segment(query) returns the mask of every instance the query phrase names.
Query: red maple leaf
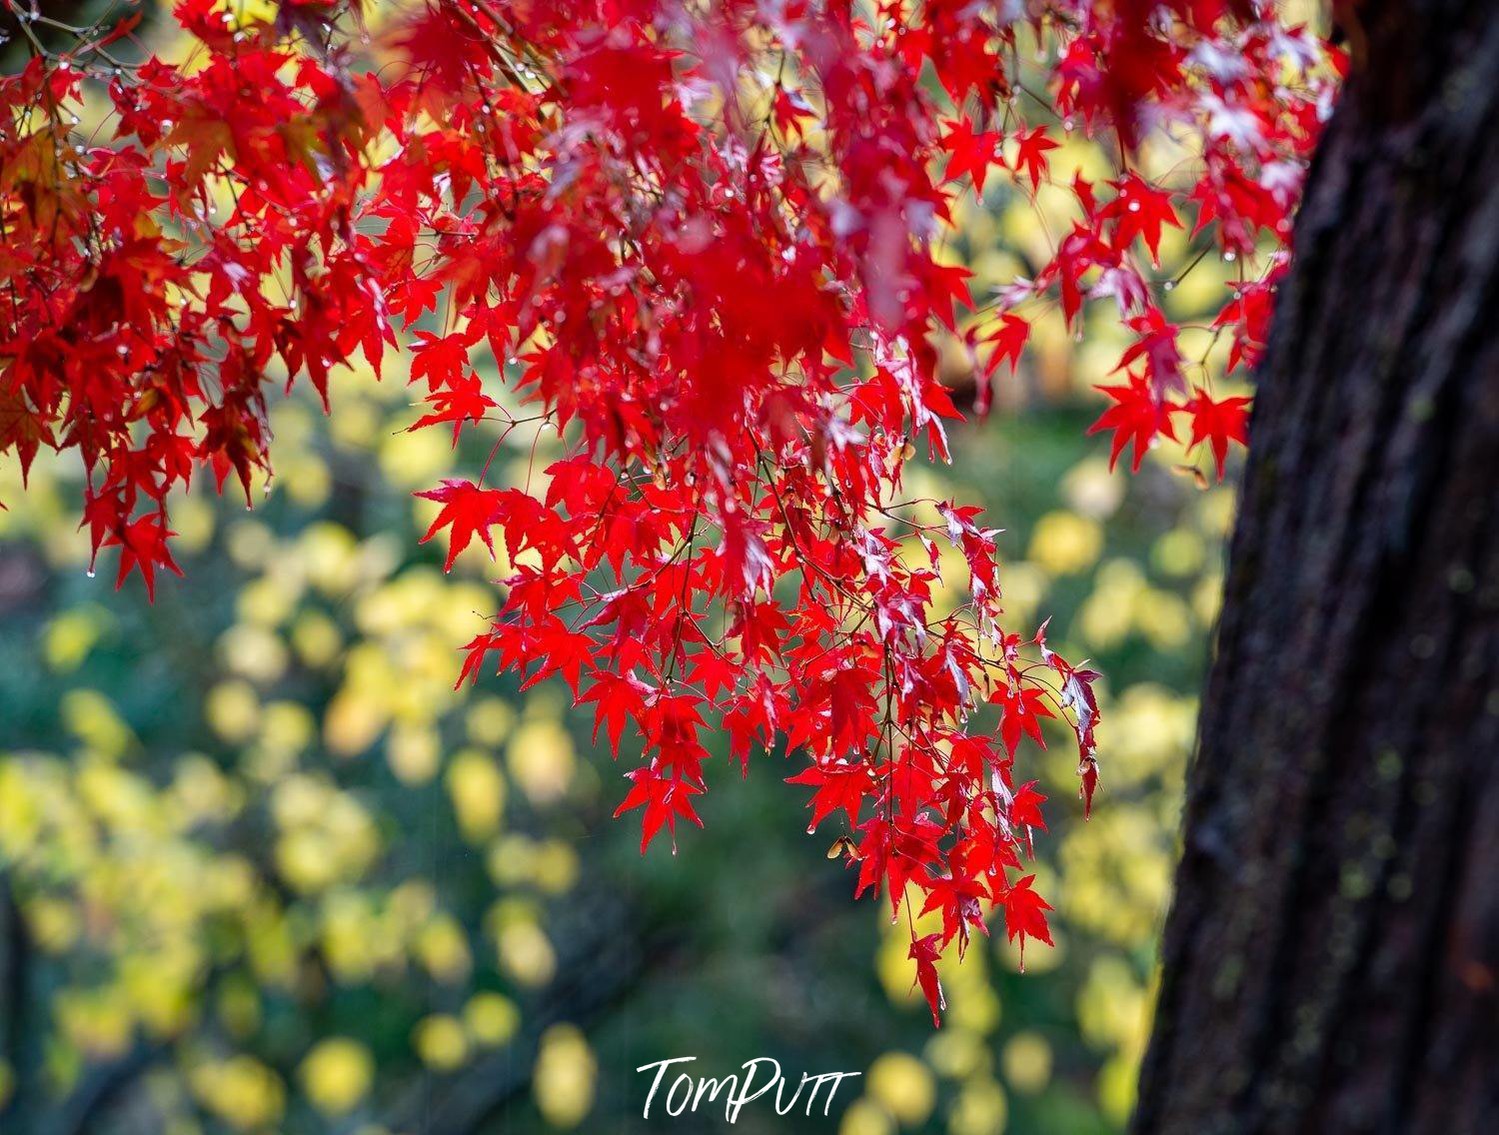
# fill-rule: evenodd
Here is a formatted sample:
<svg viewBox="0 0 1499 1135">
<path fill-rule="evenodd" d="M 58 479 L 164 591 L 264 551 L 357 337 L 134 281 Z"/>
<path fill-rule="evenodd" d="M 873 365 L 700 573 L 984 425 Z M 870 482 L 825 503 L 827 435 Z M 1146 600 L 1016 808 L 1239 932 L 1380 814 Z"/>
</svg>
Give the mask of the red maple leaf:
<svg viewBox="0 0 1499 1135">
<path fill-rule="evenodd" d="M 874 791 L 877 786 L 868 766 L 863 760 L 846 763 L 829 763 L 825 765 L 811 765 L 795 776 L 786 779 L 786 783 L 812 786 L 817 789 L 809 805 L 814 812 L 808 830 L 812 831 L 831 813 L 841 808 L 853 825 L 857 826 L 860 807 L 865 796 Z"/>
<path fill-rule="evenodd" d="M 1111 472 L 1126 445 L 1133 443 L 1134 449 L 1131 472 L 1138 472 L 1145 454 L 1158 434 L 1175 440 L 1176 436 L 1170 420 L 1170 411 L 1176 408 L 1158 398 L 1151 384 L 1143 374 L 1131 374 L 1128 385 L 1104 386 L 1095 387 L 1114 400 L 1115 404 L 1104 412 L 1087 431 L 1089 435 L 1107 430 L 1115 431 L 1111 444 L 1110 467 Z"/>
<path fill-rule="evenodd" d="M 418 497 L 440 502 L 444 505 L 420 542 L 425 543 L 434 538 L 441 529 L 450 527 L 448 551 L 444 563 L 444 572 L 450 571 L 456 559 L 469 545 L 474 536 L 478 535 L 488 549 L 492 559 L 495 555 L 490 529 L 499 519 L 498 508 L 504 497 L 504 491 L 484 489 L 469 480 L 444 479 L 441 488 L 415 493 Z"/>
<path fill-rule="evenodd" d="M 116 587 L 121 589 L 132 568 L 139 570 L 145 584 L 149 600 L 154 601 L 155 572 L 158 566 L 163 566 L 180 577 L 184 574 L 172 557 L 166 542 L 174 533 L 166 529 L 161 515 L 151 514 L 133 521 L 120 530 L 111 534 L 103 543 L 103 547 L 121 547 Z"/>
<path fill-rule="evenodd" d="M 945 176 L 947 182 L 955 181 L 966 175 L 971 177 L 977 194 L 982 195 L 988 166 L 1002 163 L 999 149 L 1003 139 L 998 132 L 975 132 L 971 122 L 965 118 L 945 121 L 946 132 L 940 142 L 941 149 L 949 155 Z"/>
<path fill-rule="evenodd" d="M 1048 151 L 1059 148 L 1059 144 L 1048 137 L 1045 125 L 1037 125 L 1027 132 L 1023 131 L 1017 134 L 1017 152 L 1013 167 L 1018 174 L 1023 170 L 1032 182 L 1033 189 L 1037 189 L 1048 174 L 1049 160 L 1046 156 Z"/>
<path fill-rule="evenodd" d="M 1216 402 L 1202 389 L 1198 387 L 1193 398 L 1179 409 L 1191 415 L 1191 434 L 1189 448 L 1194 448 L 1205 441 L 1209 443 L 1214 458 L 1218 479 L 1222 481 L 1229 446 L 1231 441 L 1247 446 L 1249 413 L 1252 398 L 1246 396 L 1230 397 Z"/>
<path fill-rule="evenodd" d="M 1018 367 L 1019 360 L 1030 334 L 1030 324 L 1027 320 L 1006 312 L 1001 317 L 998 326 L 982 340 L 996 345 L 985 368 L 991 376 L 1003 360 L 1008 360 L 1013 370 Z"/>
<path fill-rule="evenodd" d="M 1013 758 L 1022 734 L 1029 735 L 1040 747 L 1046 748 L 1038 718 L 1055 716 L 1045 703 L 1046 691 L 1035 686 L 1004 684 L 996 690 L 989 700 L 1002 706 L 1000 735 L 1008 755 Z"/>
<path fill-rule="evenodd" d="M 914 961 L 916 966 L 916 976 L 913 984 L 919 985 L 931 1011 L 934 1027 L 940 1028 L 941 1022 L 939 1011 L 947 1008 L 934 962 L 940 958 L 942 941 L 940 934 L 934 933 L 923 937 L 913 939 L 908 950 L 908 958 Z"/>
<path fill-rule="evenodd" d="M 1012 943 L 1018 939 L 1022 973 L 1024 968 L 1024 951 L 1027 937 L 1035 938 L 1048 945 L 1053 945 L 1044 911 L 1053 909 L 1032 887 L 1035 876 L 1029 875 L 1000 890 L 997 899 L 1004 909 L 1007 937 Z"/>
<path fill-rule="evenodd" d="M 1115 245 L 1122 250 L 1127 248 L 1137 236 L 1143 239 L 1150 253 L 1152 263 L 1159 267 L 1159 243 L 1164 226 L 1181 227 L 1170 193 L 1152 186 L 1136 174 L 1112 183 L 1118 194 L 1102 211 L 1101 215 L 1115 220 Z"/>
<path fill-rule="evenodd" d="M 692 806 L 690 797 L 702 793 L 703 789 L 680 777 L 663 777 L 653 765 L 635 769 L 625 775 L 634 785 L 613 814 L 616 818 L 633 809 L 643 807 L 641 853 L 645 853 L 648 846 L 664 825 L 670 834 L 675 854 L 675 829 L 678 818 L 683 818 L 702 828 L 702 821 Z"/>
</svg>

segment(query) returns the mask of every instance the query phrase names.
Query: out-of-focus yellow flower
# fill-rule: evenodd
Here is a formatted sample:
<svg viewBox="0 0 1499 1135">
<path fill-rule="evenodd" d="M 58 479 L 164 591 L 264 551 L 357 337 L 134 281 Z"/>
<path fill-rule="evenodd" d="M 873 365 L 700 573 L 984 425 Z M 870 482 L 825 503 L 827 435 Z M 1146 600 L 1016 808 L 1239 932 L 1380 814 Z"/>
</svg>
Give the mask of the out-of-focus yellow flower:
<svg viewBox="0 0 1499 1135">
<path fill-rule="evenodd" d="M 336 694 L 327 707 L 323 721 L 323 736 L 328 749 L 337 756 L 357 756 L 371 747 L 387 723 L 387 717 L 376 696 L 362 694 L 346 689 Z"/>
<path fill-rule="evenodd" d="M 58 673 L 67 673 L 77 669 L 83 662 L 104 633 L 109 623 L 108 615 L 97 607 L 84 606 L 62 612 L 48 623 L 43 633 L 42 646 L 43 656 L 49 668 Z"/>
<path fill-rule="evenodd" d="M 226 631 L 219 641 L 218 649 L 219 656 L 226 670 L 262 684 L 273 682 L 284 673 L 288 662 L 288 652 L 282 640 L 268 628 L 252 624 L 239 624 Z"/>
<path fill-rule="evenodd" d="M 1207 551 L 1206 543 L 1200 533 L 1189 528 L 1179 527 L 1170 530 L 1156 540 L 1151 552 L 1152 563 L 1158 570 L 1168 575 L 1179 577 L 1191 576 L 1201 570 L 1206 559 Z"/>
<path fill-rule="evenodd" d="M 533 804 L 547 804 L 557 801 L 565 794 L 573 773 L 575 759 L 572 741 L 559 722 L 550 717 L 524 721 L 514 732 L 507 750 L 507 764 L 513 778 Z"/>
<path fill-rule="evenodd" d="M 459 827 L 465 839 L 474 844 L 481 844 L 498 829 L 505 802 L 505 782 L 499 769 L 489 756 L 476 750 L 469 749 L 456 754 L 450 763 L 445 780 Z"/>
<path fill-rule="evenodd" d="M 210 690 L 205 699 L 204 713 L 209 725 L 220 738 L 232 744 L 244 743 L 253 737 L 259 725 L 260 703 L 253 687 L 243 680 L 234 679 L 219 683 Z"/>
<path fill-rule="evenodd" d="M 309 666 L 319 668 L 330 665 L 337 657 L 343 646 L 343 639 L 336 623 L 321 612 L 306 612 L 298 616 L 292 631 L 292 644 L 302 661 Z"/>
<path fill-rule="evenodd" d="M 1068 471 L 1062 482 L 1062 491 L 1072 509 L 1080 515 L 1099 521 L 1105 520 L 1115 513 L 1123 502 L 1127 481 L 1111 474 L 1107 463 L 1102 456 L 1086 458 Z"/>
<path fill-rule="evenodd" d="M 428 921 L 419 932 L 416 943 L 416 952 L 423 966 L 435 980 L 450 983 L 457 982 L 467 977 L 473 965 L 466 938 L 460 926 L 450 915 L 442 914 Z"/>
<path fill-rule="evenodd" d="M 351 796 L 318 779 L 297 774 L 279 782 L 272 797 L 272 809 L 282 833 L 276 844 L 276 862 L 284 878 L 296 889 L 303 892 L 319 891 L 335 882 L 360 877 L 379 852 L 379 838 L 371 817 Z"/>
<path fill-rule="evenodd" d="M 550 840 L 538 846 L 532 860 L 532 881 L 537 888 L 548 893 L 559 894 L 570 890 L 576 883 L 580 870 L 577 852 L 569 845 L 557 840 Z"/>
<path fill-rule="evenodd" d="M 946 1022 L 944 1027 L 928 1041 L 924 1051 L 924 1058 L 938 1074 L 949 1079 L 964 1079 L 983 1068 L 989 1057 L 987 1045 L 979 1035 L 964 1029 L 949 1027 L 951 1022 Z"/>
<path fill-rule="evenodd" d="M 485 697 L 476 700 L 468 709 L 465 719 L 469 739 L 476 745 L 495 750 L 505 741 L 514 725 L 515 715 L 513 708 L 501 699 L 493 697 Z"/>
<path fill-rule="evenodd" d="M 53 1013 L 60 1029 L 70 1042 L 89 1055 L 99 1058 L 117 1057 L 126 1049 L 131 1040 L 133 1021 L 123 1001 L 109 995 L 107 990 L 88 990 L 66 989 L 59 992 L 54 1000 Z"/>
<path fill-rule="evenodd" d="M 1002 1088 L 990 1079 L 978 1079 L 967 1082 L 963 1087 L 951 1112 L 948 1128 L 952 1135 L 1000 1135 L 1005 1129 L 1008 1117 L 1008 1102 Z"/>
<path fill-rule="evenodd" d="M 1042 1091 L 1050 1081 L 1052 1065 L 1052 1050 L 1045 1038 L 1035 1032 L 1022 1032 L 1013 1037 L 1003 1048 L 1001 1058 L 1004 1074 L 1009 1083 L 1019 1091 L 1032 1094 Z"/>
<path fill-rule="evenodd" d="M 924 1063 L 907 1053 L 892 1052 L 881 1056 L 871 1065 L 866 1074 L 865 1092 L 902 1124 L 913 1127 L 924 1122 L 931 1113 L 935 1103 L 935 1084 L 931 1072 Z"/>
<path fill-rule="evenodd" d="M 853 1102 L 845 1111 L 839 1128 L 839 1135 L 892 1135 L 896 1128 L 895 1120 L 876 1101 L 862 1098 Z"/>
<path fill-rule="evenodd" d="M 1077 573 L 1091 566 L 1097 559 L 1103 548 L 1103 531 L 1097 522 L 1075 513 L 1054 511 L 1043 516 L 1037 523 L 1030 542 L 1029 558 L 1051 573 L 1061 575 Z"/>
<path fill-rule="evenodd" d="M 550 981 L 556 970 L 556 959 L 551 943 L 540 926 L 537 911 L 529 903 L 516 899 L 506 899 L 495 904 L 486 920 L 496 945 L 500 967 L 523 985 L 538 986 Z"/>
<path fill-rule="evenodd" d="M 538 1109 L 551 1127 L 564 1129 L 576 1127 L 592 1109 L 595 1089 L 596 1063 L 593 1053 L 580 1030 L 569 1024 L 559 1024 L 550 1027 L 542 1036 L 533 1075 L 533 1092 Z"/>
<path fill-rule="evenodd" d="M 192 1070 L 189 1079 L 194 1094 L 206 1108 L 237 1129 L 248 1130 L 274 1124 L 281 1118 L 285 1104 L 285 1087 L 275 1072 L 247 1055 L 238 1055 L 221 1062 L 204 1062 Z"/>
<path fill-rule="evenodd" d="M 1139 1070 L 1139 1059 L 1130 1054 L 1122 1052 L 1104 1063 L 1098 1078 L 1098 1096 L 1101 1108 L 1110 1121 L 1120 1126 L 1125 1124 L 1134 1108 Z"/>
<path fill-rule="evenodd" d="M 417 1024 L 413 1038 L 413 1042 L 418 1055 L 425 1064 L 438 1071 L 450 1071 L 462 1065 L 468 1057 L 468 1040 L 462 1025 L 456 1017 L 444 1014 L 435 1014 L 425 1018 Z"/>
<path fill-rule="evenodd" d="M 1185 603 L 1174 594 L 1151 589 L 1140 596 L 1135 609 L 1135 622 L 1146 639 L 1159 650 L 1166 651 L 1178 649 L 1186 643 L 1192 633 L 1191 616 Z"/>
<path fill-rule="evenodd" d="M 334 1116 L 347 1113 L 367 1095 L 373 1081 L 374 1063 L 369 1050 L 357 1041 L 342 1036 L 320 1041 L 301 1063 L 300 1076 L 304 1090 L 314 1106 L 327 1115 Z"/>
<path fill-rule="evenodd" d="M 97 691 L 88 689 L 74 689 L 63 695 L 60 706 L 64 727 L 95 753 L 112 758 L 122 756 L 136 741 L 129 727 L 119 716 L 111 702 Z"/>
<path fill-rule="evenodd" d="M 387 747 L 387 759 L 392 770 L 403 783 L 412 785 L 428 783 L 436 774 L 441 756 L 440 740 L 435 729 L 422 725 L 403 725 L 393 728 Z"/>
<path fill-rule="evenodd" d="M 520 1023 L 520 1013 L 515 1004 L 499 994 L 486 992 L 474 995 L 464 1007 L 463 1016 L 465 1026 L 474 1043 L 486 1047 L 497 1047 L 509 1041 L 515 1035 Z"/>
</svg>

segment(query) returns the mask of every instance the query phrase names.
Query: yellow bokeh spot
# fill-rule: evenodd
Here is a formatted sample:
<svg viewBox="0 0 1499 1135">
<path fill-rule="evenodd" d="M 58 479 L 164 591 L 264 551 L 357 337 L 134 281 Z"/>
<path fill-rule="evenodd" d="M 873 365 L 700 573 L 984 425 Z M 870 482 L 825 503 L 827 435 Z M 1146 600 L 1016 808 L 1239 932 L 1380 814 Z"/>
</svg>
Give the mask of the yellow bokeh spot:
<svg viewBox="0 0 1499 1135">
<path fill-rule="evenodd" d="M 985 1042 L 979 1035 L 964 1029 L 945 1027 L 928 1041 L 924 1054 L 927 1061 L 938 1074 L 950 1079 L 964 1079 L 972 1075 L 984 1066 L 988 1056 L 988 1050 Z"/>
<path fill-rule="evenodd" d="M 374 1060 L 368 1049 L 357 1041 L 341 1036 L 320 1041 L 301 1063 L 300 1076 L 306 1096 L 318 1110 L 330 1116 L 344 1115 L 363 1099 L 370 1089 L 374 1075 Z"/>
<path fill-rule="evenodd" d="M 845 1112 L 839 1127 L 839 1135 L 893 1135 L 896 1129 L 895 1121 L 879 1104 L 871 1100 L 862 1098 L 853 1102 Z"/>
<path fill-rule="evenodd" d="M 554 802 L 565 794 L 573 773 L 575 758 L 571 739 L 561 724 L 551 717 L 524 721 L 516 730 L 507 749 L 507 763 L 513 778 L 533 803 L 542 804 Z"/>
<path fill-rule="evenodd" d="M 1078 573 L 1095 563 L 1103 548 L 1103 530 L 1096 521 L 1072 512 L 1053 511 L 1043 516 L 1037 523 L 1030 542 L 1029 558 L 1051 573 L 1061 575 Z"/>
<path fill-rule="evenodd" d="M 95 753 L 109 757 L 121 757 L 134 743 L 134 736 L 129 727 L 117 713 L 110 701 L 97 691 L 86 689 L 74 689 L 63 695 L 60 706 L 62 720 L 66 729 Z"/>
<path fill-rule="evenodd" d="M 389 720 L 377 697 L 345 689 L 334 696 L 329 703 L 323 719 L 323 738 L 330 751 L 336 755 L 346 757 L 358 755 L 372 746 Z"/>
<path fill-rule="evenodd" d="M 865 1078 L 866 1092 L 903 1125 L 915 1126 L 927 1120 L 935 1104 L 935 1083 L 931 1072 L 923 1062 L 906 1053 L 892 1052 L 879 1057 L 870 1067 Z"/>
<path fill-rule="evenodd" d="M 597 1068 L 595 1058 L 582 1032 L 572 1025 L 560 1024 L 549 1028 L 542 1036 L 533 1075 L 533 1092 L 538 1109 L 551 1127 L 564 1129 L 576 1127 L 592 1109 Z"/>
<path fill-rule="evenodd" d="M 43 633 L 42 648 L 43 656 L 49 668 L 58 673 L 66 673 L 77 669 L 100 639 L 107 625 L 107 616 L 98 608 L 86 606 L 61 613 L 49 622 Z"/>
<path fill-rule="evenodd" d="M 520 1013 L 514 1004 L 503 996 L 493 993 L 479 993 L 470 999 L 464 1007 L 463 1016 L 465 1026 L 475 1044 L 487 1047 L 497 1047 L 506 1043 L 515 1035 L 520 1023 Z"/>
<path fill-rule="evenodd" d="M 253 681 L 266 684 L 274 681 L 284 673 L 288 662 L 288 652 L 282 640 L 268 628 L 252 624 L 239 624 L 224 633 L 218 644 L 218 652 L 222 663 L 226 669 Z"/>
<path fill-rule="evenodd" d="M 201 1064 L 190 1073 L 190 1084 L 194 1094 L 204 1106 L 234 1128 L 245 1131 L 273 1124 L 279 1121 L 285 1106 L 285 1087 L 274 1071 L 248 1056 L 238 1055 L 221 1062 Z"/>
<path fill-rule="evenodd" d="M 209 725 L 220 738 L 231 744 L 243 743 L 251 739 L 257 731 L 260 715 L 260 703 L 253 686 L 242 680 L 234 679 L 218 683 L 205 696 L 204 713 Z"/>
<path fill-rule="evenodd" d="M 435 729 L 424 726 L 401 725 L 393 729 L 387 745 L 387 759 L 393 773 L 405 784 L 414 785 L 427 783 L 436 775 L 441 756 L 440 739 Z"/>
<path fill-rule="evenodd" d="M 495 750 L 505 741 L 514 725 L 515 713 L 509 704 L 496 697 L 485 697 L 476 700 L 469 708 L 466 715 L 466 725 L 469 738 L 474 744 Z"/>
<path fill-rule="evenodd" d="M 468 1056 L 468 1040 L 462 1025 L 455 1016 L 439 1014 L 426 1017 L 416 1025 L 413 1042 L 418 1055 L 425 1064 L 438 1071 L 450 1071 L 462 1065 Z"/>
<path fill-rule="evenodd" d="M 538 986 L 550 981 L 556 971 L 556 957 L 551 943 L 540 926 L 536 910 L 528 903 L 518 900 L 505 900 L 495 905 L 487 920 L 497 948 L 498 959 L 501 969 L 523 985 Z"/>
<path fill-rule="evenodd" d="M 473 965 L 466 937 L 458 923 L 449 916 L 441 915 L 428 921 L 419 932 L 416 943 L 416 952 L 423 966 L 432 977 L 440 982 L 453 983 L 466 979 Z"/>
<path fill-rule="evenodd" d="M 506 787 L 500 770 L 489 756 L 476 750 L 465 750 L 454 756 L 448 768 L 445 780 L 459 827 L 465 839 L 474 844 L 482 843 L 498 829 L 504 808 Z"/>
<path fill-rule="evenodd" d="M 342 634 L 334 621 L 320 612 L 307 612 L 298 617 L 292 630 L 291 639 L 293 647 L 304 663 L 311 667 L 318 668 L 325 667 L 335 662 L 343 646 Z"/>
<path fill-rule="evenodd" d="M 1053 1059 L 1051 1045 L 1040 1035 L 1031 1031 L 1015 1035 L 1004 1047 L 1000 1058 L 1006 1079 L 1016 1090 L 1033 1095 L 1043 1090 L 1050 1081 Z"/>
<path fill-rule="evenodd" d="M 1008 1102 L 1002 1088 L 992 1080 L 980 1079 L 965 1084 L 952 1108 L 949 1121 L 949 1132 L 953 1135 L 1000 1135 L 1005 1129 L 1008 1117 Z"/>
</svg>

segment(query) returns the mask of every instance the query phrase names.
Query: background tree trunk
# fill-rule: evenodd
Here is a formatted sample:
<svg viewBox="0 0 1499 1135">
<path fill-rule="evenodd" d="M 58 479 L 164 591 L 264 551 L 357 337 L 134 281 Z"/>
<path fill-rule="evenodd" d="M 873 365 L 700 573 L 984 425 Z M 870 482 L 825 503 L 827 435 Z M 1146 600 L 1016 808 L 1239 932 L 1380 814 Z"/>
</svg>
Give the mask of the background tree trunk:
<svg viewBox="0 0 1499 1135">
<path fill-rule="evenodd" d="M 1259 382 L 1249 463 L 1189 794 L 1175 903 L 1165 931 L 1163 983 L 1134 1126 L 1138 1132 L 1470 1132 L 1499 1130 L 1499 412 L 1499 5 L 1490 0 L 1364 0 L 1349 36 L 1356 68 L 1318 155 L 1296 235 L 1297 261 L 1282 296 Z"/>
</svg>

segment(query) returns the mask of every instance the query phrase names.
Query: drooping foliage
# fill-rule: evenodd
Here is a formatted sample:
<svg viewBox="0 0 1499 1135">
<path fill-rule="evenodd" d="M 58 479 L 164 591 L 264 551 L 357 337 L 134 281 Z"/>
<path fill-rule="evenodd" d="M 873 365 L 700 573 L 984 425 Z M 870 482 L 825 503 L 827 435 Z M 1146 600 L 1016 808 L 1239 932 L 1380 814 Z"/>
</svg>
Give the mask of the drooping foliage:
<svg viewBox="0 0 1499 1135">
<path fill-rule="evenodd" d="M 441 505 L 427 539 L 444 541 L 447 566 L 475 540 L 510 563 L 489 628 L 467 645 L 461 681 L 500 667 L 565 682 L 617 755 L 628 730 L 644 747 L 618 811 L 641 814 L 643 845 L 698 818 L 708 729 L 722 727 L 744 772 L 757 751 L 797 753 L 814 826 L 838 821 L 859 892 L 885 892 L 895 915 L 941 910 L 942 931 L 911 939 L 916 977 L 937 1018 L 942 998 L 934 961 L 1000 909 L 1010 938 L 1049 940 L 1044 901 L 1022 866 L 1044 800 L 1015 764 L 1023 741 L 1043 743 L 1042 717 L 1071 725 L 1085 810 L 1099 780 L 1093 671 L 1050 650 L 1042 628 L 1006 624 L 993 529 L 970 504 L 909 498 L 902 473 L 922 453 L 947 458 L 944 422 L 959 416 L 939 363 L 956 352 L 974 376 L 977 413 L 1025 349 L 1032 322 L 1055 313 L 1081 335 L 1087 309 L 1108 308 L 1131 333 L 1096 430 L 1112 433 L 1111 459 L 1181 436 L 1222 476 L 1230 446 L 1247 440 L 1248 398 L 1216 394 L 1198 355 L 1227 335 L 1233 367 L 1251 367 L 1263 343 L 1305 166 L 1336 87 L 1337 53 L 1255 0 L 852 3 L 632 0 L 430 0 L 372 24 L 347 3 L 292 0 L 264 17 L 206 0 L 181 0 L 174 17 L 197 43 L 182 62 L 125 61 L 130 24 L 81 28 L 63 55 L 36 41 L 26 70 L 1 80 L 0 445 L 27 467 L 40 446 L 77 450 L 89 476 L 81 513 L 95 550 L 118 548 L 118 580 L 173 570 L 168 496 L 203 471 L 244 488 L 272 460 L 265 405 L 274 379 L 325 387 L 330 370 L 360 355 L 373 366 L 409 337 L 411 381 L 424 406 L 412 429 L 498 428 L 489 461 L 421 494 Z M 1049 234 L 1050 256 L 994 295 L 975 296 L 945 250 L 955 200 L 1002 184 L 1013 194 L 1070 194 L 1072 229 Z M 1162 232 L 1189 226 L 1197 255 L 1237 262 L 1241 273 L 1207 321 L 1173 322 L 1163 299 L 1195 262 L 1160 264 Z M 489 465 L 504 442 L 557 436 L 563 455 L 516 488 L 492 483 Z M 1053 180 L 1050 155 L 1074 131 L 1106 142 L 1113 176 Z M 527 408 L 515 414 L 474 364 L 490 351 Z M 104 96 L 113 108 L 103 132 L 80 135 L 77 107 Z M 1168 168 L 1136 160 L 1150 138 L 1167 138 L 1182 158 Z M 997 735 L 967 727 L 983 703 L 999 707 Z"/>
</svg>

